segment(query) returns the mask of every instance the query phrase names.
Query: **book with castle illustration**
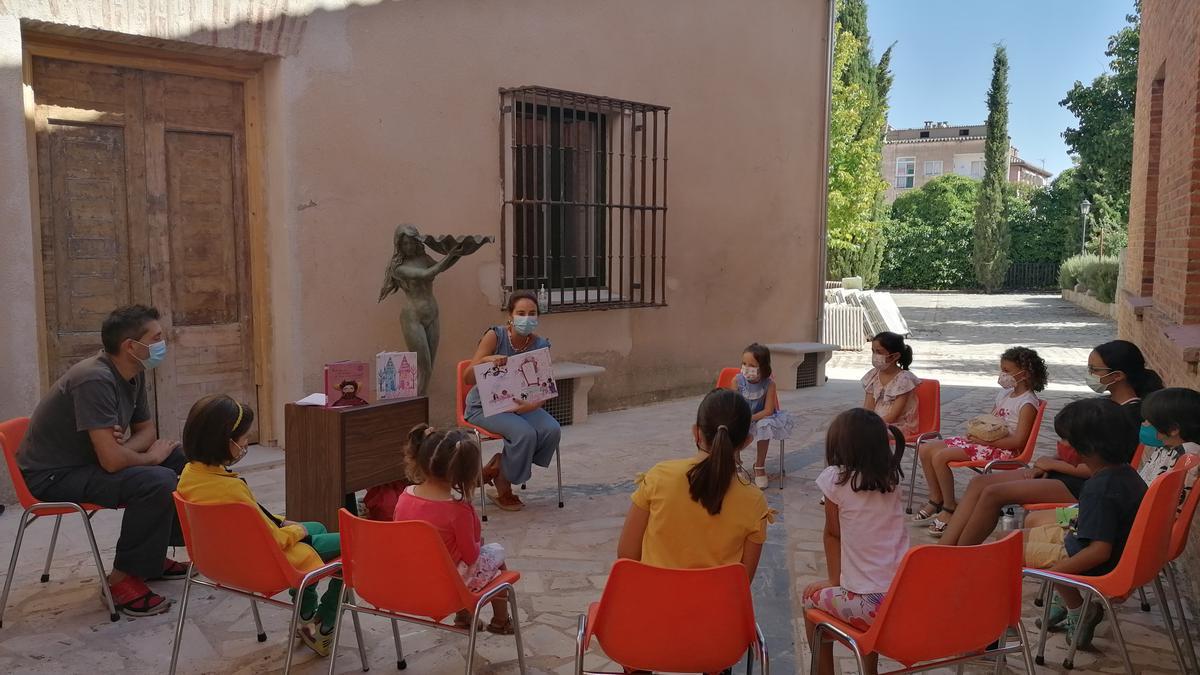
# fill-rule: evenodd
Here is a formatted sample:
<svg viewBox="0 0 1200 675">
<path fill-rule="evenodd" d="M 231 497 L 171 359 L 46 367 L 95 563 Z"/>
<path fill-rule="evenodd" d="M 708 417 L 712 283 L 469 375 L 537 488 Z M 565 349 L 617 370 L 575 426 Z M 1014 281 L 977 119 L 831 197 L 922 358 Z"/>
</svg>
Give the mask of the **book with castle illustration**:
<svg viewBox="0 0 1200 675">
<path fill-rule="evenodd" d="M 557 397 L 559 391 L 553 378 L 550 349 L 544 348 L 509 357 L 503 366 L 487 362 L 475 366 L 474 370 L 483 408 L 484 415 L 488 416 L 511 411 L 524 404 L 539 403 Z"/>
<path fill-rule="evenodd" d="M 368 405 L 370 396 L 370 364 L 359 361 L 341 361 L 328 364 L 324 367 L 324 388 L 326 396 L 326 406 L 331 408 Z"/>
<path fill-rule="evenodd" d="M 418 386 L 418 370 L 415 352 L 380 352 L 376 358 L 376 395 L 378 400 L 413 398 L 417 396 Z"/>
</svg>

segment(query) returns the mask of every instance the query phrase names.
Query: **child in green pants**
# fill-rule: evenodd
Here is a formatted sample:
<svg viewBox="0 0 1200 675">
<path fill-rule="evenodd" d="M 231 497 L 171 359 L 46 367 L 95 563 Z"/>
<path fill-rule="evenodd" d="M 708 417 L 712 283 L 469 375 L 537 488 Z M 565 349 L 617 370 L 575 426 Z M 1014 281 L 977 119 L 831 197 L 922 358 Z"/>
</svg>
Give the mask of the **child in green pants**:
<svg viewBox="0 0 1200 675">
<path fill-rule="evenodd" d="M 252 409 L 223 394 L 201 398 L 191 408 L 183 430 L 183 451 L 189 461 L 180 476 L 177 490 L 186 500 L 201 504 L 242 503 L 256 508 L 290 564 L 298 570 L 309 572 L 340 556 L 340 536 L 336 533 L 329 533 L 324 525 L 315 522 L 297 523 L 283 520 L 258 504 L 246 482 L 229 468 L 242 459 L 247 451 L 247 439 L 254 417 Z M 300 599 L 303 624 L 297 631 L 306 645 L 322 656 L 329 655 L 342 588 L 341 579 L 331 578 L 319 599 L 316 584 L 308 587 Z"/>
</svg>

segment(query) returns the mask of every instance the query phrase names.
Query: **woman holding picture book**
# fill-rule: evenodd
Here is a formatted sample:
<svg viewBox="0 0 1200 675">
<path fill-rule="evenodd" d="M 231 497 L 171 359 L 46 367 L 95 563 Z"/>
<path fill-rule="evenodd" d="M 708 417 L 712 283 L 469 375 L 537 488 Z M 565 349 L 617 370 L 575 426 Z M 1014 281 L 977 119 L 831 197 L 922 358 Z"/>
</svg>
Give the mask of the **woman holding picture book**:
<svg viewBox="0 0 1200 675">
<path fill-rule="evenodd" d="M 536 296 L 526 290 L 512 293 L 505 306 L 510 319 L 504 324 L 492 327 L 483 335 L 472 359 L 472 368 L 465 372 L 465 383 L 473 387 L 467 397 L 464 417 L 467 422 L 504 437 L 503 451 L 493 456 L 483 470 L 483 483 L 495 486 L 496 492 L 488 491 L 488 498 L 503 510 L 515 511 L 524 508 L 524 504 L 512 491 L 512 484 L 522 484 L 530 479 L 532 463 L 548 468 L 558 449 L 561 429 L 557 421 L 537 403 L 519 403 L 512 411 L 485 416 L 473 366 L 485 363 L 503 365 L 512 357 L 531 351 L 550 347 L 549 340 L 536 334 L 538 323 L 538 306 Z"/>
</svg>

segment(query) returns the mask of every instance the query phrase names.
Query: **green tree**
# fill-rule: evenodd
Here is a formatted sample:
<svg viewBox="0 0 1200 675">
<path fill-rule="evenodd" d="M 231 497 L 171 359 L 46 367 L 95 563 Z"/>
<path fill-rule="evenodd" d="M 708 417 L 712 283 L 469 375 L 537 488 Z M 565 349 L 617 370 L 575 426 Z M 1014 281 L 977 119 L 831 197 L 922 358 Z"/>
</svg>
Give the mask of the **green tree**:
<svg viewBox="0 0 1200 675">
<path fill-rule="evenodd" d="M 965 288 L 973 286 L 971 255 L 971 237 L 974 221 L 974 210 L 978 200 L 979 182 L 963 176 L 949 174 L 930 181 L 918 189 L 909 191 L 897 198 L 892 206 L 890 221 L 884 229 L 886 246 L 881 272 L 881 285 L 894 288 L 925 289 Z"/>
<path fill-rule="evenodd" d="M 1109 229 L 1116 227 L 1123 229 L 1127 221 L 1131 173 L 1135 100 L 1137 80 L 1140 20 L 1140 2 L 1135 4 L 1134 13 L 1126 17 L 1127 25 L 1109 38 L 1106 54 L 1110 59 L 1109 70 L 1094 79 L 1089 86 L 1077 81 L 1060 104 L 1072 112 L 1079 120 L 1078 125 L 1064 130 L 1063 137 L 1070 151 L 1078 157 L 1078 179 L 1092 203 L 1104 203 L 1108 209 L 1098 218 Z"/>
<path fill-rule="evenodd" d="M 1008 105 L 1008 60 L 1004 45 L 996 45 L 992 78 L 987 98 L 988 112 L 984 158 L 985 172 L 980 187 L 975 216 L 973 259 L 976 280 L 989 293 L 1001 288 L 1010 263 L 1009 256 L 1010 239 L 1008 224 L 1004 216 L 1005 187 L 1008 170 L 1009 140 L 1007 129 Z"/>
<path fill-rule="evenodd" d="M 867 286 L 877 285 L 882 252 L 882 226 L 888 211 L 882 200 L 887 183 L 878 175 L 886 126 L 887 100 L 892 82 L 889 47 L 877 63 L 872 60 L 866 21 L 866 0 L 840 0 L 838 6 L 830 128 L 830 150 L 827 275 L 831 280 L 849 276 L 862 276 Z"/>
</svg>

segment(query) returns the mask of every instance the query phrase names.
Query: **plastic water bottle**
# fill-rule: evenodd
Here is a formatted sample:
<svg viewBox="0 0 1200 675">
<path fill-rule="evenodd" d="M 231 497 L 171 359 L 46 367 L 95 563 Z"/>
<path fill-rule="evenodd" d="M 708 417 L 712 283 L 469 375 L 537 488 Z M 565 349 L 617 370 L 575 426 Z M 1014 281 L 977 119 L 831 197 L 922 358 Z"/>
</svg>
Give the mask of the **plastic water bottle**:
<svg viewBox="0 0 1200 675">
<path fill-rule="evenodd" d="M 1013 509 L 1010 507 L 1004 514 L 1001 523 L 1001 529 L 1005 531 L 1011 531 L 1017 529 L 1017 520 Z"/>
<path fill-rule="evenodd" d="M 549 310 L 549 295 L 543 284 L 540 287 L 537 293 L 537 302 L 539 314 L 546 314 Z"/>
</svg>

